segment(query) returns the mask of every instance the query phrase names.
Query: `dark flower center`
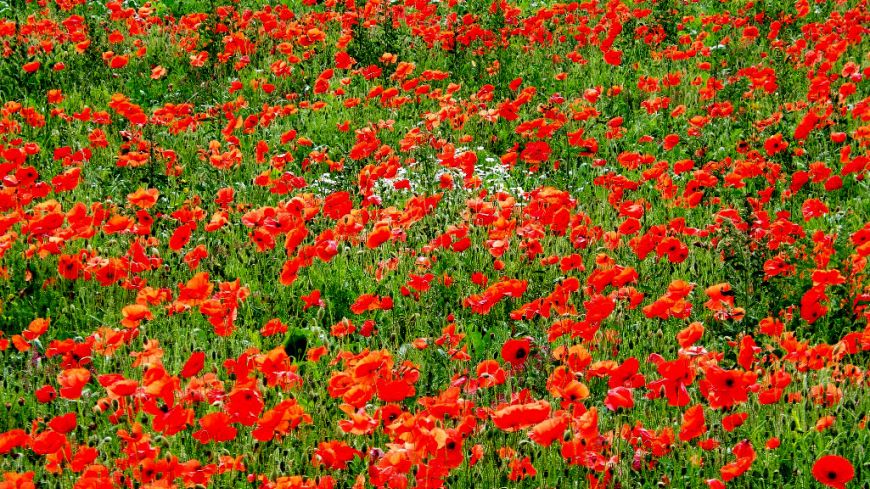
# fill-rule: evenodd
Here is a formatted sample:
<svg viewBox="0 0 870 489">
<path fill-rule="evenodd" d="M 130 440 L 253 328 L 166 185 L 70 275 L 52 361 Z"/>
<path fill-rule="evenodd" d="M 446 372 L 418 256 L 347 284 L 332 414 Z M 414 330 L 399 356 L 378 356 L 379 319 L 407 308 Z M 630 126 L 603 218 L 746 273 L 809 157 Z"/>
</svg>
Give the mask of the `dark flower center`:
<svg viewBox="0 0 870 489">
<path fill-rule="evenodd" d="M 517 350 L 515 356 L 517 359 L 521 359 L 526 357 L 527 353 L 525 349 L 523 348 L 521 348 Z"/>
<path fill-rule="evenodd" d="M 832 480 L 836 480 L 837 478 L 837 473 L 834 471 L 829 471 L 827 474 L 828 479 Z"/>
</svg>

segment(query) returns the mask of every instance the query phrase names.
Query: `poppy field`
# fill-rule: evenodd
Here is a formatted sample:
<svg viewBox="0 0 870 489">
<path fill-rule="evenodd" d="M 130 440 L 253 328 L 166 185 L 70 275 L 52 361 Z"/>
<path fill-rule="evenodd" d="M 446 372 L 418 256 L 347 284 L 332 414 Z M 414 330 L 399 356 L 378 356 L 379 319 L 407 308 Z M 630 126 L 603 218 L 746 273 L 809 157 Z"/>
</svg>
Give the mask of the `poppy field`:
<svg viewBox="0 0 870 489">
<path fill-rule="evenodd" d="M 870 13 L 867 0 L 595 0 L 565 3 L 523 0 L 110 0 L 0 0 L 0 488 L 251 488 L 274 489 L 391 488 L 870 488 L 870 156 Z"/>
</svg>

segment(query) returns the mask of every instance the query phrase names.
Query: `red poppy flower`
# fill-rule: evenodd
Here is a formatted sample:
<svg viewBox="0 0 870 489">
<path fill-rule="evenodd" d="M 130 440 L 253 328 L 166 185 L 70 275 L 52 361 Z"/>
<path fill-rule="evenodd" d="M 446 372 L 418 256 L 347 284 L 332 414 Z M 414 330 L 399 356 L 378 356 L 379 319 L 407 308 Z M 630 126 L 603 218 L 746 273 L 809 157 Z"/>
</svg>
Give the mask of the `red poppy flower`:
<svg viewBox="0 0 870 489">
<path fill-rule="evenodd" d="M 831 487 L 838 489 L 845 489 L 847 483 L 851 481 L 855 475 L 854 467 L 848 459 L 835 455 L 827 455 L 818 459 L 813 466 L 812 473 L 815 479 L 822 484 Z"/>
<path fill-rule="evenodd" d="M 73 400 L 80 398 L 84 387 L 90 380 L 91 375 L 88 370 L 81 368 L 73 368 L 62 371 L 58 376 L 58 382 L 61 386 L 60 393 L 63 398 Z"/>
<path fill-rule="evenodd" d="M 202 429 L 193 433 L 192 437 L 201 443 L 206 444 L 213 441 L 219 443 L 234 440 L 237 434 L 237 429 L 230 424 L 231 422 L 230 416 L 222 412 L 217 412 L 204 415 L 198 422 Z"/>
<path fill-rule="evenodd" d="M 620 50 L 613 50 L 611 49 L 604 53 L 604 59 L 607 64 L 615 66 L 619 66 L 622 62 L 622 58 L 623 52 Z"/>
<path fill-rule="evenodd" d="M 477 365 L 476 369 L 478 385 L 483 388 L 490 387 L 503 384 L 506 379 L 506 375 L 500 364 L 495 360 L 486 360 Z"/>
<path fill-rule="evenodd" d="M 189 378 L 198 374 L 202 369 L 204 365 L 205 353 L 200 351 L 192 353 L 181 369 L 180 376 L 184 378 Z"/>
<path fill-rule="evenodd" d="M 682 348 L 687 348 L 691 346 L 699 340 L 703 336 L 705 329 L 701 322 L 694 322 L 679 332 L 676 337 L 679 344 Z"/>
<path fill-rule="evenodd" d="M 40 68 L 41 64 L 39 61 L 33 61 L 23 64 L 22 67 L 23 71 L 27 73 L 32 73 L 36 71 Z"/>
<path fill-rule="evenodd" d="M 501 355 L 504 360 L 515 367 L 523 364 L 528 357 L 531 349 L 531 340 L 527 338 L 509 340 L 502 346 Z"/>
<path fill-rule="evenodd" d="M 497 408 L 492 415 L 492 420 L 497 427 L 503 430 L 510 432 L 516 431 L 523 428 L 535 425 L 547 419 L 550 414 L 550 403 L 544 400 L 522 404 L 507 405 Z"/>
<path fill-rule="evenodd" d="M 75 412 L 71 412 L 53 418 L 48 423 L 49 427 L 53 430 L 59 433 L 64 434 L 68 433 L 76 428 L 77 424 L 77 416 Z"/>
<path fill-rule="evenodd" d="M 779 133 L 773 136 L 772 136 L 765 141 L 764 146 L 766 152 L 768 156 L 772 156 L 784 150 L 789 146 L 788 142 L 784 141 L 782 134 Z"/>
<path fill-rule="evenodd" d="M 312 458 L 312 465 L 316 467 L 323 465 L 332 470 L 340 470 L 345 469 L 350 461 L 357 457 L 363 457 L 362 453 L 344 442 L 340 441 L 329 441 L 320 443 Z"/>
<path fill-rule="evenodd" d="M 526 146 L 520 154 L 520 158 L 525 162 L 530 163 L 541 163 L 547 161 L 551 153 L 550 145 L 544 141 L 540 141 L 538 142 L 533 142 L 526 145 Z"/>
<path fill-rule="evenodd" d="M 679 135 L 675 134 L 670 134 L 664 137 L 663 146 L 665 150 L 669 151 L 678 145 L 680 140 Z"/>
<path fill-rule="evenodd" d="M 69 444 L 67 438 L 62 434 L 51 430 L 47 430 L 32 438 L 30 442 L 31 449 L 38 455 L 46 455 L 54 453 L 61 449 L 65 444 Z"/>
<path fill-rule="evenodd" d="M 304 303 L 303 310 L 307 310 L 312 307 L 325 307 L 325 302 L 321 298 L 321 294 L 320 290 L 316 289 L 309 294 L 300 297 Z"/>
<path fill-rule="evenodd" d="M 736 460 L 727 464 L 720 469 L 720 474 L 723 481 L 727 482 L 743 474 L 750 469 L 756 458 L 756 454 L 752 445 L 748 440 L 743 440 L 736 445 L 732 450 L 732 454 L 736 456 Z"/>
<path fill-rule="evenodd" d="M 746 372 L 738 369 L 734 370 L 726 370 L 714 365 L 705 370 L 706 378 L 700 382 L 701 394 L 708 400 L 710 407 L 714 409 L 727 408 L 747 401 L 750 388 L 756 381 L 756 374 L 752 372 Z"/>
<path fill-rule="evenodd" d="M 733 431 L 744 423 L 748 417 L 748 413 L 735 413 L 724 417 L 722 420 L 722 425 L 725 430 L 729 432 Z"/>
<path fill-rule="evenodd" d="M 687 441 L 700 436 L 707 432 L 707 427 L 705 423 L 705 418 L 702 404 L 691 406 L 683 415 L 683 422 L 679 434 L 680 440 Z"/>
<path fill-rule="evenodd" d="M 621 408 L 626 409 L 630 409 L 634 407 L 633 390 L 625 387 L 619 386 L 608 391 L 605 401 L 605 406 L 612 411 L 616 411 Z"/>
<path fill-rule="evenodd" d="M 529 436 L 531 440 L 545 447 L 550 446 L 556 439 L 561 439 L 570 422 L 570 417 L 563 415 L 542 421 L 534 426 L 530 431 Z"/>
<path fill-rule="evenodd" d="M 272 318 L 264 324 L 264 325 L 260 330 L 261 335 L 265 337 L 275 336 L 274 335 L 286 333 L 288 330 L 288 326 L 280 321 L 280 319 L 276 318 Z"/>
<path fill-rule="evenodd" d="M 38 402 L 43 403 L 47 403 L 52 401 L 57 398 L 57 392 L 54 387 L 49 385 L 45 385 L 36 391 L 35 394 Z"/>
<path fill-rule="evenodd" d="M 113 56 L 109 62 L 109 66 L 113 69 L 118 69 L 122 68 L 128 64 L 128 57 L 125 55 L 117 55 Z"/>
<path fill-rule="evenodd" d="M 0 434 L 0 454 L 5 454 L 15 448 L 27 445 L 30 441 L 30 437 L 23 429 L 14 429 Z"/>
</svg>

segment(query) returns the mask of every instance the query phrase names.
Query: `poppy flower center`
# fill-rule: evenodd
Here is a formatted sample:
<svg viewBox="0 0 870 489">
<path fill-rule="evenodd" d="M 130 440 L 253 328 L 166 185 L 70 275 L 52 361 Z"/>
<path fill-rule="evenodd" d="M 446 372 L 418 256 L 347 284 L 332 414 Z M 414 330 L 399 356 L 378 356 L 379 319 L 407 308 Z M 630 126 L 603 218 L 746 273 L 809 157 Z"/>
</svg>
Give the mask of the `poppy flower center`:
<svg viewBox="0 0 870 489">
<path fill-rule="evenodd" d="M 527 353 L 525 349 L 523 348 L 521 348 L 517 350 L 515 356 L 517 359 L 521 359 L 526 357 Z"/>
<path fill-rule="evenodd" d="M 833 471 L 829 471 L 827 474 L 828 479 L 832 480 L 836 480 L 837 478 L 837 473 Z"/>
<path fill-rule="evenodd" d="M 734 380 L 732 379 L 728 379 L 725 381 L 725 385 L 728 387 L 733 387 L 734 383 Z"/>
</svg>

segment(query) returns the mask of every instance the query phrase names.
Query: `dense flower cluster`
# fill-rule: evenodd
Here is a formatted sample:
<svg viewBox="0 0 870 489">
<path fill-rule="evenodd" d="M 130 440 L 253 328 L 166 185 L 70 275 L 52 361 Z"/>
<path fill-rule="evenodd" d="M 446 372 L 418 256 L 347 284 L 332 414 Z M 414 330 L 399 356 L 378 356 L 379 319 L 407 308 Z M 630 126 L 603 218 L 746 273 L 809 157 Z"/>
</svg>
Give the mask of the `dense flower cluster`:
<svg viewBox="0 0 870 489">
<path fill-rule="evenodd" d="M 278 489 L 493 487 L 670 487 L 865 487 L 868 482 L 870 321 L 870 106 L 867 1 L 740 2 L 616 0 L 562 3 L 481 0 L 305 0 L 286 6 L 248 0 L 120 2 L 26 0 L 0 10 L 0 403 L 0 489 L 44 487 L 102 488 L 247 487 Z"/>
</svg>

